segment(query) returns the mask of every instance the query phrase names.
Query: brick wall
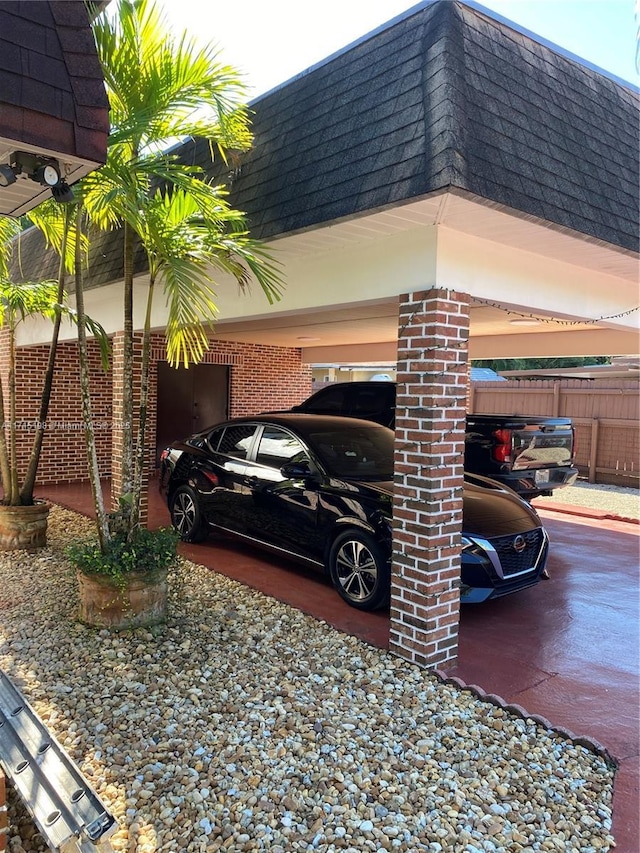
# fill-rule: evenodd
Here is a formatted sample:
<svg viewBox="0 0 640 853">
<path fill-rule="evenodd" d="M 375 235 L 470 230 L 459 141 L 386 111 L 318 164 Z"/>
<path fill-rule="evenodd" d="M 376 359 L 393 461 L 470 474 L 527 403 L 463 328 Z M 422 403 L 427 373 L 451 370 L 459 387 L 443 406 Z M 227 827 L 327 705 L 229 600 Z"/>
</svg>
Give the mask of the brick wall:
<svg viewBox="0 0 640 853">
<path fill-rule="evenodd" d="M 211 347 L 203 357 L 204 364 L 230 365 L 230 396 L 229 417 L 238 417 L 287 408 L 300 402 L 311 393 L 312 379 L 311 367 L 302 363 L 300 350 L 289 348 L 219 341 L 212 341 Z M 156 334 L 152 342 L 150 381 L 149 418 L 147 433 L 148 461 L 152 465 L 155 446 L 157 367 L 158 361 L 167 361 L 163 334 Z"/>
<path fill-rule="evenodd" d="M 203 363 L 229 365 L 231 369 L 230 387 L 230 417 L 239 417 L 267 410 L 283 409 L 300 402 L 311 393 L 312 381 L 311 367 L 302 363 L 300 349 L 221 341 L 214 340 L 202 359 Z M 159 333 L 152 340 L 152 355 L 151 388 L 155 393 L 157 361 L 166 361 L 164 337 Z M 155 394 L 154 399 L 153 411 L 155 412 Z"/>
<path fill-rule="evenodd" d="M 464 443 L 468 376 L 467 359 L 469 320 L 469 303 L 467 295 L 434 288 L 423 293 L 403 295 L 400 302 L 396 416 L 394 526 L 390 639 L 390 651 L 412 662 L 429 668 L 452 664 L 457 655 Z"/>
<path fill-rule="evenodd" d="M 299 349 L 214 341 L 203 359 L 205 363 L 230 365 L 230 416 L 234 417 L 266 410 L 283 409 L 299 402 L 311 392 L 311 369 L 302 363 Z M 88 476 L 81 413 L 77 342 L 64 342 L 59 348 L 52 398 L 38 476 L 38 484 L 86 480 Z M 38 415 L 41 385 L 48 355 L 47 345 L 19 348 L 17 358 L 17 372 L 19 389 L 17 419 L 24 423 L 20 433 L 19 462 L 24 472 L 31 448 L 32 426 Z M 112 399 L 112 371 L 106 373 L 102 370 L 98 346 L 90 342 L 92 402 L 101 476 L 109 477 L 111 473 L 113 423 L 120 418 L 118 399 Z M 163 334 L 153 337 L 147 441 L 149 466 L 153 463 L 155 441 L 157 362 L 166 359 Z M 6 394 L 6 378 L 7 350 L 0 332 L 0 369 Z M 135 361 L 135 370 L 140 371 L 139 346 Z"/>
<path fill-rule="evenodd" d="M 81 410 L 77 342 L 64 342 L 59 345 L 49 413 L 38 475 L 38 484 L 83 480 L 88 478 Z M 17 396 L 18 457 L 22 474 L 24 474 L 31 450 L 34 425 L 38 419 L 43 378 L 47 363 L 49 347 L 45 345 L 18 349 L 16 362 Z M 102 369 L 98 344 L 89 342 L 93 413 L 101 474 L 107 476 L 110 470 L 112 405 L 111 378 Z M 0 354 L 5 405 L 9 406 L 6 380 L 7 347 L 0 347 Z M 9 420 L 8 409 L 4 417 Z"/>
<path fill-rule="evenodd" d="M 300 351 L 293 349 L 268 347 L 254 344 L 243 347 L 241 363 L 231 370 L 231 403 L 230 416 L 236 417 L 287 408 L 300 402 L 311 394 L 312 380 L 311 368 L 301 363 Z"/>
</svg>

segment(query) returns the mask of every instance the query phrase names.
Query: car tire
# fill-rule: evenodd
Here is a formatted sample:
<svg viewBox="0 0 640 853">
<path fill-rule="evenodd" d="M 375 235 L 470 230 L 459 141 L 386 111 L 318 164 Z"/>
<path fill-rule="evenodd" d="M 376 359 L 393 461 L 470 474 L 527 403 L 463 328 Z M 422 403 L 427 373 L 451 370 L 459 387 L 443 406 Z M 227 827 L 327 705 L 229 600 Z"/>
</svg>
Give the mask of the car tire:
<svg viewBox="0 0 640 853">
<path fill-rule="evenodd" d="M 172 523 L 183 541 L 192 543 L 201 542 L 206 536 L 206 529 L 197 496 L 193 489 L 187 486 L 180 486 L 173 494 L 170 501 L 170 513 Z"/>
<path fill-rule="evenodd" d="M 339 535 L 333 543 L 329 555 L 329 573 L 333 584 L 339 594 L 349 605 L 362 610 L 374 610 L 388 604 L 390 592 L 390 575 L 389 564 L 381 548 L 372 536 L 363 531 L 351 529 Z"/>
</svg>

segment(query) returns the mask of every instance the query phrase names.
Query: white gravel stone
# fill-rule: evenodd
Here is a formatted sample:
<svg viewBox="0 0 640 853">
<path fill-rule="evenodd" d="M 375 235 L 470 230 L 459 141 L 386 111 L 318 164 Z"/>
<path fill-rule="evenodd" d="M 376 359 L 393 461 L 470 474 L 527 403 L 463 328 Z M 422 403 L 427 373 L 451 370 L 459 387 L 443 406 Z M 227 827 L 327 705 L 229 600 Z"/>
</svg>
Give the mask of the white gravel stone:
<svg viewBox="0 0 640 853">
<path fill-rule="evenodd" d="M 612 848 L 611 817 L 613 770 L 601 756 L 473 696 L 407 663 L 203 567 L 185 561 L 172 577 L 169 621 L 163 627 L 115 634 L 76 623 L 76 578 L 63 554 L 66 543 L 92 534 L 90 521 L 54 506 L 50 517 L 49 547 L 38 553 L 14 552 L 0 556 L 0 667 L 12 678 L 89 779 L 120 825 L 112 841 L 115 851 L 195 853 L 222 851 L 401 851 L 607 851 Z M 15 795 L 10 791 L 8 850 L 12 853 L 43 853 L 47 849 Z"/>
<path fill-rule="evenodd" d="M 551 496 L 535 498 L 534 506 L 540 509 L 544 509 L 546 504 L 563 504 L 599 510 L 612 515 L 628 519 L 640 520 L 640 491 L 636 488 L 627 488 L 601 484 L 592 484 L 584 482 L 579 482 L 573 486 L 556 489 Z"/>
</svg>

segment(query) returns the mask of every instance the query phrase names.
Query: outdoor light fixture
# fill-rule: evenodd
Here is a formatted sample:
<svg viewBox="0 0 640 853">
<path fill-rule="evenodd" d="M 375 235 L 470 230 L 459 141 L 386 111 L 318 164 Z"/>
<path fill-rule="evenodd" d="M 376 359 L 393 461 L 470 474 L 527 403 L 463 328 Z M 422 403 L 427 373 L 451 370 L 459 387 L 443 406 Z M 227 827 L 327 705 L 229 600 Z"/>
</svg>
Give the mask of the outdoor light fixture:
<svg viewBox="0 0 640 853">
<path fill-rule="evenodd" d="M 59 183 L 51 188 L 52 195 L 55 201 L 59 203 L 68 203 L 74 201 L 74 195 L 72 189 L 64 180 L 60 180 Z"/>
<path fill-rule="evenodd" d="M 11 166 L 6 164 L 0 164 L 0 187 L 6 187 L 16 182 L 16 176 Z"/>
<path fill-rule="evenodd" d="M 44 163 L 36 168 L 30 177 L 35 181 L 45 186 L 54 187 L 60 183 L 61 179 L 61 175 L 57 161 L 53 161 Z"/>
<path fill-rule="evenodd" d="M 0 165 L 0 187 L 8 186 L 16 182 L 18 176 L 30 179 L 42 185 L 51 189 L 53 197 L 57 202 L 62 203 L 73 201 L 73 192 L 65 180 L 58 160 L 33 154 L 29 152 L 18 151 L 11 155 L 10 163 Z"/>
</svg>

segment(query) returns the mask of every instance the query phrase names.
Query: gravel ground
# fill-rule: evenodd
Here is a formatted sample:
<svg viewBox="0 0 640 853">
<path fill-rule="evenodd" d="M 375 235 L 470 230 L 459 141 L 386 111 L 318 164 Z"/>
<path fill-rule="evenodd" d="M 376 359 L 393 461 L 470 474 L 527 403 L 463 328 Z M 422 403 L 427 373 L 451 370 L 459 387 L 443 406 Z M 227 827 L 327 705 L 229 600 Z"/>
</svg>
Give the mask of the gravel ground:
<svg viewBox="0 0 640 853">
<path fill-rule="evenodd" d="M 186 561 L 172 578 L 171 613 L 166 627 L 111 634 L 76 623 L 76 582 L 63 555 L 63 545 L 92 531 L 88 520 L 54 506 L 49 520 L 49 547 L 36 555 L 14 552 L 0 557 L 0 666 L 12 678 L 89 779 L 120 825 L 112 840 L 115 851 L 196 853 L 214 851 L 348 851 L 452 851 L 456 853 L 611 850 L 612 768 L 603 757 L 530 719 L 525 719 L 338 631 L 270 598 Z M 8 851 L 45 851 L 46 847 L 10 789 Z"/>
<path fill-rule="evenodd" d="M 543 497 L 535 499 L 535 507 L 544 508 L 546 504 L 568 504 L 581 507 L 585 507 L 603 511 L 619 517 L 636 520 L 640 520 L 640 490 L 632 488 L 624 488 L 599 484 L 579 483 L 574 486 L 558 489 L 549 497 Z"/>
</svg>

